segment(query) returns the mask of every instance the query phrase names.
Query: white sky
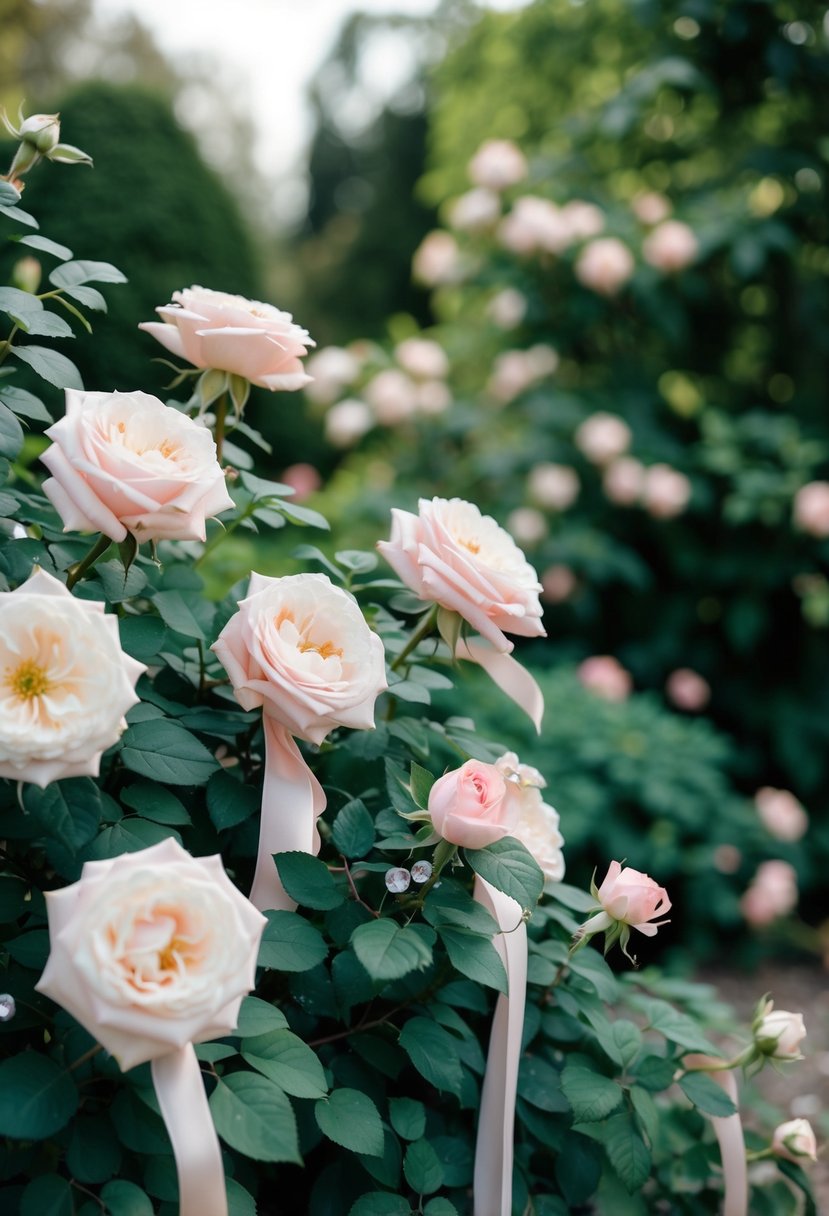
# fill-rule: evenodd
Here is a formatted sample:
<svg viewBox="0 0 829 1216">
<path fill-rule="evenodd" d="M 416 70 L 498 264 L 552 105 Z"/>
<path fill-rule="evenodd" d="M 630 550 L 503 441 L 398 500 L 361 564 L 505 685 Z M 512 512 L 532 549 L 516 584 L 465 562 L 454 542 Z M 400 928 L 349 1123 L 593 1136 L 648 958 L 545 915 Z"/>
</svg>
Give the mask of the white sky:
<svg viewBox="0 0 829 1216">
<path fill-rule="evenodd" d="M 208 56 L 221 61 L 223 88 L 229 83 L 235 93 L 236 108 L 252 117 L 257 133 L 255 158 L 265 178 L 275 182 L 274 211 L 286 218 L 297 208 L 297 174 L 311 131 L 311 115 L 304 96 L 306 86 L 332 46 L 343 21 L 353 10 L 382 13 L 424 14 L 434 10 L 437 0 L 336 0 L 95 0 L 95 11 L 102 20 L 132 14 L 151 30 L 158 45 L 175 63 Z M 390 85 L 405 72 L 405 63 L 390 58 L 382 66 Z M 528 0 L 486 0 L 488 6 L 502 9 L 519 7 Z"/>
</svg>

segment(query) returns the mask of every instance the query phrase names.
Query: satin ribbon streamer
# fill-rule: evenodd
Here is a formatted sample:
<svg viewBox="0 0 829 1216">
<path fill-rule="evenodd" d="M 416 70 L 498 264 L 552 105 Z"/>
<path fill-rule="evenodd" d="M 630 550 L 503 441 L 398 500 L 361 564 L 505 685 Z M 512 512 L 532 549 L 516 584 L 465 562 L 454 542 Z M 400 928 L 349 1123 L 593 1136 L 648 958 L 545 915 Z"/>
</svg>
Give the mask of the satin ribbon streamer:
<svg viewBox="0 0 829 1216">
<path fill-rule="evenodd" d="M 224 1171 L 220 1147 L 210 1112 L 198 1061 L 192 1043 L 152 1061 L 151 1072 L 162 1115 L 173 1147 L 179 1186 L 179 1216 L 228 1216 Z"/>
<path fill-rule="evenodd" d="M 528 953 L 526 928 L 519 903 L 476 876 L 474 897 L 496 920 L 501 932 L 492 939 L 503 963 L 508 977 L 508 994 L 498 996 L 491 1029 L 489 1049 L 481 1099 L 474 1169 L 474 1216 L 510 1216 L 512 1209 L 512 1188 L 515 1108 L 525 1009 Z"/>
<path fill-rule="evenodd" d="M 479 638 L 458 640 L 454 657 L 477 663 L 490 677 L 496 685 L 528 715 L 539 733 L 544 710 L 543 694 L 533 676 L 508 653 L 498 651 L 486 640 Z"/>
<path fill-rule="evenodd" d="M 724 1197 L 723 1216 L 748 1216 L 748 1182 L 746 1153 L 740 1115 L 738 1110 L 734 1115 L 710 1118 L 719 1144 L 724 1178 Z M 708 1064 L 719 1070 L 707 1073 L 726 1093 L 734 1104 L 738 1106 L 738 1091 L 736 1081 L 731 1071 L 720 1069 L 722 1061 L 710 1056 L 694 1053 L 684 1057 L 683 1063 L 687 1068 L 704 1069 Z"/>
<path fill-rule="evenodd" d="M 261 911 L 269 909 L 294 910 L 296 906 L 282 887 L 272 855 L 282 851 L 303 851 L 315 855 L 319 852 L 320 840 L 315 821 L 327 805 L 323 789 L 305 761 L 294 738 L 286 728 L 265 712 L 263 722 L 265 737 L 265 770 L 258 851 L 255 875 L 249 899 Z"/>
</svg>

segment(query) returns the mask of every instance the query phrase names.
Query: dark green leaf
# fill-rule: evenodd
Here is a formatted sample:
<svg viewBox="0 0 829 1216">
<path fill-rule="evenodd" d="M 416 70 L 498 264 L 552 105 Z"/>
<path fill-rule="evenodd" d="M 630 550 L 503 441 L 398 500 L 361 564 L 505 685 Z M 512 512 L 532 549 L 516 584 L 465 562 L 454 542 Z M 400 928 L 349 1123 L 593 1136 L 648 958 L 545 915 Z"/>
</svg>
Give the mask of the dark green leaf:
<svg viewBox="0 0 829 1216">
<path fill-rule="evenodd" d="M 507 975 L 503 964 L 490 938 L 461 927 L 443 925 L 438 928 L 438 933 L 456 970 L 476 982 L 494 988 L 498 991 L 506 994 L 508 990 Z"/>
<path fill-rule="evenodd" d="M 100 1197 L 104 1201 L 106 1216 L 153 1216 L 153 1206 L 151 1201 L 144 1191 L 134 1183 L 126 1180 L 114 1180 L 109 1182 L 102 1188 Z"/>
<path fill-rule="evenodd" d="M 210 1107 L 217 1133 L 229 1145 L 244 1155 L 255 1160 L 301 1164 L 295 1116 L 289 1100 L 278 1086 L 263 1076 L 246 1072 L 237 1072 L 219 1079 L 210 1098 Z"/>
<path fill-rule="evenodd" d="M 488 911 L 458 882 L 442 877 L 440 884 L 429 891 L 424 902 L 424 916 L 433 926 L 452 925 L 467 929 L 490 937 L 499 931 L 497 923 Z"/>
<path fill-rule="evenodd" d="M 356 927 L 351 937 L 351 944 L 360 962 L 373 979 L 383 981 L 399 979 L 415 970 L 422 970 L 432 962 L 432 952 L 412 927 L 400 926 L 391 919 L 380 918 Z"/>
<path fill-rule="evenodd" d="M 241 1037 L 257 1037 L 268 1033 L 273 1030 L 287 1028 L 287 1022 L 281 1010 L 255 996 L 248 996 L 243 999 L 240 1009 L 235 1033 Z"/>
<path fill-rule="evenodd" d="M 429 794 L 436 777 L 432 773 L 415 762 L 411 763 L 410 784 L 412 794 L 418 806 L 425 809 L 428 805 Z"/>
<path fill-rule="evenodd" d="M 137 818 L 126 818 L 104 829 L 82 852 L 83 860 L 102 860 L 114 857 L 126 852 L 137 852 L 171 837 L 181 844 L 180 835 L 169 826 Z"/>
<path fill-rule="evenodd" d="M 167 636 L 167 631 L 162 621 L 152 616 L 132 616 L 122 618 L 119 622 L 119 630 L 122 648 L 130 655 L 142 662 L 147 662 L 157 657 Z"/>
<path fill-rule="evenodd" d="M 348 1216 L 411 1216 L 411 1209 L 409 1203 L 401 1197 L 382 1191 L 377 1191 L 362 1195 L 349 1210 Z"/>
<path fill-rule="evenodd" d="M 418 1140 L 424 1135 L 426 1123 L 426 1113 L 425 1108 L 421 1102 L 405 1097 L 396 1098 L 392 1097 L 389 1101 L 390 1118 L 392 1126 L 399 1136 L 406 1140 Z"/>
<path fill-rule="evenodd" d="M 275 910 L 266 912 L 268 922 L 263 935 L 259 953 L 259 965 L 275 970 L 302 972 L 317 966 L 327 955 L 328 949 L 320 932 L 295 912 L 283 910 Z"/>
<path fill-rule="evenodd" d="M 150 779 L 174 785 L 203 785 L 219 767 L 218 763 L 202 743 L 177 723 L 168 719 L 156 719 L 131 725 L 122 737 L 121 759 L 126 768 Z"/>
<path fill-rule="evenodd" d="M 29 391 L 10 384 L 3 384 L 0 388 L 0 400 L 5 404 L 16 414 L 32 420 L 50 423 L 54 420 L 43 403 L 39 398 Z"/>
<path fill-rule="evenodd" d="M 562 1113 L 570 1109 L 562 1090 L 562 1073 L 540 1055 L 524 1055 L 520 1061 L 518 1091 L 522 1099 L 538 1109 L 554 1113 Z"/>
<path fill-rule="evenodd" d="M 442 1197 L 437 1197 L 428 1201 L 423 1210 L 424 1216 L 458 1216 L 457 1208 L 448 1200 Z"/>
<path fill-rule="evenodd" d="M 73 1177 L 80 1182 L 98 1184 L 106 1181 L 118 1172 L 121 1159 L 121 1150 L 111 1121 L 101 1116 L 80 1116 L 73 1122 L 72 1133 L 66 1156 L 67 1165 Z"/>
<path fill-rule="evenodd" d="M 61 389 L 69 388 L 83 390 L 83 382 L 76 366 L 65 356 L 49 348 L 35 345 L 13 346 L 10 353 L 32 368 L 34 372 L 49 383 Z"/>
<path fill-rule="evenodd" d="M 640 1189 L 650 1176 L 651 1166 L 651 1155 L 630 1115 L 624 1112 L 608 1119 L 603 1129 L 602 1142 L 611 1164 L 627 1190 L 631 1194 Z"/>
<path fill-rule="evenodd" d="M 0 456 L 13 460 L 17 457 L 23 444 L 24 436 L 22 428 L 15 414 L 5 405 L 0 402 Z"/>
<path fill-rule="evenodd" d="M 675 1009 L 663 1000 L 652 1000 L 647 1005 L 646 1012 L 651 1028 L 660 1031 L 666 1038 L 691 1051 L 699 1051 L 719 1055 L 718 1050 L 705 1036 L 691 1017 Z"/>
<path fill-rule="evenodd" d="M 637 1056 L 642 1044 L 642 1035 L 638 1027 L 632 1022 L 621 1019 L 612 1024 L 610 1038 L 602 1040 L 602 1046 L 613 1061 L 623 1068 L 627 1068 Z"/>
<path fill-rule="evenodd" d="M 260 809 L 261 803 L 261 792 L 243 784 L 221 768 L 210 779 L 207 786 L 207 800 L 208 812 L 216 830 L 220 831 L 234 827 L 243 822 Z"/>
<path fill-rule="evenodd" d="M 47 1139 L 62 1128 L 74 1114 L 78 1104 L 78 1092 L 70 1074 L 50 1058 L 35 1051 L 26 1051 L 0 1063 L 0 1134 L 16 1139 L 31 1140 Z"/>
<path fill-rule="evenodd" d="M 22 1195 L 18 1216 L 73 1216 L 74 1209 L 72 1188 L 68 1180 L 54 1174 L 45 1174 L 34 1178 L 28 1185 Z"/>
<path fill-rule="evenodd" d="M 463 1073 L 456 1040 L 453 1035 L 426 1017 L 415 1016 L 407 1021 L 400 1034 L 399 1043 L 406 1052 L 415 1068 L 426 1080 L 440 1090 L 447 1090 L 459 1096 L 463 1085 Z"/>
<path fill-rule="evenodd" d="M 571 1208 L 581 1207 L 593 1193 L 598 1185 L 602 1171 L 602 1155 L 598 1146 L 587 1137 L 576 1132 L 567 1132 L 563 1138 L 555 1162 L 555 1176 L 561 1190 Z"/>
<path fill-rule="evenodd" d="M 544 876 L 535 859 L 519 841 L 512 837 L 506 837 L 483 849 L 464 851 L 466 859 L 474 871 L 493 886 L 517 901 L 522 908 L 533 909 L 543 890 Z"/>
<path fill-rule="evenodd" d="M 102 812 L 101 794 L 98 786 L 91 778 L 79 777 L 50 783 L 45 789 L 27 786 L 24 800 L 27 811 L 34 816 L 42 831 L 58 839 L 71 851 L 76 852 L 91 840 L 97 832 Z"/>
<path fill-rule="evenodd" d="M 724 1117 L 736 1113 L 737 1108 L 723 1089 L 711 1076 L 704 1072 L 689 1072 L 680 1077 L 679 1086 L 693 1105 L 709 1116 Z"/>
<path fill-rule="evenodd" d="M 301 906 L 319 910 L 328 910 L 340 906 L 344 901 L 345 895 L 336 884 L 332 875 L 325 864 L 316 857 L 301 850 L 274 854 L 274 861 L 281 881 L 288 895 Z"/>
<path fill-rule="evenodd" d="M 246 1039 L 241 1054 L 247 1062 L 277 1084 L 287 1093 L 299 1098 L 319 1098 L 327 1093 L 328 1087 L 322 1067 L 315 1053 L 304 1041 L 287 1029 L 276 1029 L 264 1035 Z"/>
<path fill-rule="evenodd" d="M 614 1081 L 581 1066 L 570 1063 L 566 1065 L 561 1074 L 561 1087 L 573 1111 L 574 1119 L 579 1122 L 592 1122 L 604 1119 L 621 1104 L 623 1096 L 622 1088 Z"/>
<path fill-rule="evenodd" d="M 153 602 L 168 628 L 187 637 L 205 641 L 205 634 L 203 628 L 196 619 L 187 601 L 179 590 L 168 590 L 156 592 L 153 597 Z"/>
<path fill-rule="evenodd" d="M 22 966 L 37 971 L 41 971 L 45 965 L 49 952 L 49 934 L 47 930 L 38 929 L 23 934 L 6 942 L 6 948 L 10 956 Z"/>
<path fill-rule="evenodd" d="M 349 1088 L 339 1088 L 332 1091 L 328 1098 L 318 1100 L 314 1106 L 315 1117 L 320 1128 L 327 1137 L 335 1143 L 354 1152 L 377 1156 L 382 1155 L 384 1147 L 382 1122 L 377 1108 L 372 1100 L 360 1091 Z"/>
<path fill-rule="evenodd" d="M 649 1055 L 639 1061 L 635 1070 L 638 1083 L 650 1091 L 659 1091 L 667 1088 L 672 1084 L 674 1075 L 677 1069 L 677 1063 L 673 1060 L 663 1056 Z"/>
<path fill-rule="evenodd" d="M 134 565 L 126 572 L 122 561 L 115 560 L 108 562 L 98 563 L 95 568 L 95 573 L 101 580 L 106 598 L 111 604 L 119 603 L 133 598 L 143 590 L 147 583 L 147 577 L 142 569 Z"/>
<path fill-rule="evenodd" d="M 414 1191 L 420 1194 L 432 1194 L 442 1186 L 444 1175 L 442 1165 L 432 1145 L 425 1139 L 419 1139 L 408 1146 L 405 1154 L 403 1167 L 405 1178 Z"/>
<path fill-rule="evenodd" d="M 373 846 L 375 838 L 374 824 L 371 816 L 361 799 L 354 799 L 344 805 L 338 813 L 332 825 L 332 839 L 336 848 L 348 858 L 358 858 L 366 856 Z"/>
<path fill-rule="evenodd" d="M 189 825 L 191 821 L 189 813 L 178 798 L 163 786 L 151 782 L 138 781 L 124 789 L 120 797 L 124 804 L 136 810 L 143 817 L 157 823 L 175 825 Z"/>
</svg>

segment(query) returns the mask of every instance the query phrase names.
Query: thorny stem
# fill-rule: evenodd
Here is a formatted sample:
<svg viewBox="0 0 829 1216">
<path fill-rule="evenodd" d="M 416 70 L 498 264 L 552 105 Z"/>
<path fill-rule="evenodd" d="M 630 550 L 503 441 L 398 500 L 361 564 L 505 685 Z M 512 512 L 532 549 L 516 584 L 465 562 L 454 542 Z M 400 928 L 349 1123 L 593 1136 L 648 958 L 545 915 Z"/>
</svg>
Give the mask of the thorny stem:
<svg viewBox="0 0 829 1216">
<path fill-rule="evenodd" d="M 363 1032 L 385 1024 L 396 1014 L 409 1006 L 407 1001 L 394 1007 L 382 1016 L 368 1021 L 361 1021 L 356 1026 L 310 1041 L 308 1045 L 313 1048 L 345 1038 L 353 1034 Z"/>
<path fill-rule="evenodd" d="M 433 632 L 437 619 L 438 607 L 434 604 L 425 615 L 402 650 L 390 664 L 391 670 L 397 670 L 415 649 L 422 640 Z"/>
<path fill-rule="evenodd" d="M 70 567 L 67 573 L 67 589 L 71 591 L 80 579 L 110 547 L 113 542 L 110 537 L 101 534 L 92 547 L 82 559 Z"/>
<path fill-rule="evenodd" d="M 222 454 L 225 432 L 225 421 L 227 409 L 227 394 L 222 394 L 216 402 L 215 411 L 215 422 L 214 435 L 216 447 L 216 456 L 217 460 L 221 465 Z"/>
</svg>

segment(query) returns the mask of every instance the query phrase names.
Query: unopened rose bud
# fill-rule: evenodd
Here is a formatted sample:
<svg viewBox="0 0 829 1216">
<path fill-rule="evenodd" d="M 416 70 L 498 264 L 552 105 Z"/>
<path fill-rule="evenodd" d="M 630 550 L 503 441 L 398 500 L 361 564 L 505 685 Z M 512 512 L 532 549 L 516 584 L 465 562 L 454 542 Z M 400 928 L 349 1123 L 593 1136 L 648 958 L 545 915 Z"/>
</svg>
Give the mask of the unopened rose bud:
<svg viewBox="0 0 829 1216">
<path fill-rule="evenodd" d="M 31 116 L 23 121 L 19 129 L 19 137 L 22 141 L 33 145 L 40 153 L 44 154 L 48 152 L 58 144 L 60 137 L 60 126 L 59 115 L 36 114 Z"/>
<path fill-rule="evenodd" d="M 806 1031 L 802 1014 L 781 1010 L 774 1010 L 772 1000 L 764 1000 L 759 1006 L 752 1026 L 755 1048 L 760 1055 L 779 1061 L 793 1061 L 803 1058 L 799 1048 L 806 1035 Z"/>
<path fill-rule="evenodd" d="M 794 1161 L 805 1159 L 816 1161 L 816 1141 L 815 1134 L 808 1120 L 800 1117 L 781 1124 L 777 1127 L 773 1135 L 772 1150 L 775 1155 L 782 1158 Z"/>
<path fill-rule="evenodd" d="M 11 278 L 14 287 L 34 295 L 39 288 L 42 277 L 42 265 L 36 257 L 27 256 L 18 260 L 12 267 Z"/>
</svg>

